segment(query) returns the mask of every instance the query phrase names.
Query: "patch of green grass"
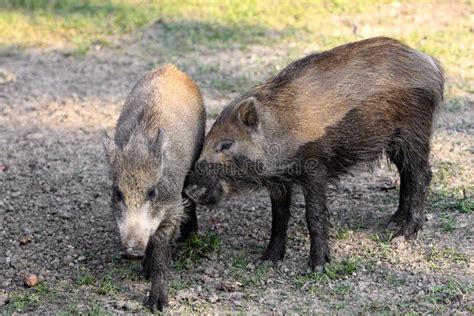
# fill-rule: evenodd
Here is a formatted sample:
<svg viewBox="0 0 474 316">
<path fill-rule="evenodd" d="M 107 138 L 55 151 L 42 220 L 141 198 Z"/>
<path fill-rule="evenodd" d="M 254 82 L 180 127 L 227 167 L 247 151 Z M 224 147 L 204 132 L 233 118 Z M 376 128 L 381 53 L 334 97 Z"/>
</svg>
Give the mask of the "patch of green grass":
<svg viewBox="0 0 474 316">
<path fill-rule="evenodd" d="M 201 234 L 203 235 L 195 234 L 192 235 L 184 242 L 179 245 L 172 265 L 178 270 L 185 269 L 195 264 L 200 262 L 204 259 L 210 259 L 210 257 L 218 252 L 220 248 L 221 241 L 218 235 L 211 233 Z"/>
<path fill-rule="evenodd" d="M 336 231 L 335 238 L 338 240 L 345 240 L 349 239 L 351 233 L 349 229 L 345 228 L 341 228 Z"/>
<path fill-rule="evenodd" d="M 469 261 L 469 257 L 463 253 L 450 247 L 446 247 L 441 249 L 434 247 L 427 252 L 425 256 L 428 261 L 434 264 L 438 264 L 445 261 L 449 261 L 455 263 L 461 262 L 468 263 Z"/>
<path fill-rule="evenodd" d="M 269 280 L 269 272 L 271 268 L 272 267 L 260 267 L 252 271 L 248 271 L 240 270 L 239 274 L 240 278 L 239 277 L 240 281 L 244 287 L 260 287 L 264 285 L 265 281 Z"/>
<path fill-rule="evenodd" d="M 428 297 L 432 303 L 436 305 L 441 304 L 450 304 L 457 301 L 460 301 L 464 295 L 470 294 L 474 291 L 474 286 L 471 284 L 462 284 L 458 282 L 454 281 L 450 281 L 445 284 L 438 285 L 430 289 Z"/>
<path fill-rule="evenodd" d="M 390 242 L 393 237 L 395 233 L 395 232 L 389 230 L 385 230 L 381 232 L 377 232 L 371 235 L 370 238 L 371 239 L 376 242 L 382 245 L 383 246 L 390 246 Z"/>
<path fill-rule="evenodd" d="M 169 283 L 169 288 L 173 290 L 175 292 L 189 288 L 191 285 L 189 284 L 189 280 L 175 277 L 176 278 L 172 278 Z"/>
<path fill-rule="evenodd" d="M 469 108 L 470 102 L 469 97 L 451 96 L 453 97 L 447 96 L 444 105 L 443 109 L 448 112 L 455 113 L 459 113 Z M 470 88 L 465 88 L 468 89 Z"/>
<path fill-rule="evenodd" d="M 112 266 L 110 269 L 110 275 L 112 275 L 116 278 L 122 279 L 123 280 L 136 281 L 140 280 L 141 261 L 137 260 L 138 261 L 125 260 L 119 257 L 116 261 L 115 259 Z"/>
<path fill-rule="evenodd" d="M 159 17 L 159 6 L 155 5 L 145 6 L 136 6 L 132 1 L 110 0 L 1 0 L 0 5 L 0 30 L 2 34 L 0 45 L 18 46 L 22 47 L 35 46 L 47 47 L 57 45 L 72 45 L 78 53 L 84 54 L 91 46 L 108 44 L 111 37 L 130 32 L 151 22 Z"/>
<path fill-rule="evenodd" d="M 470 22 L 468 15 L 461 15 L 440 29 L 422 25 L 410 25 L 400 33 L 398 15 L 379 15 L 393 9 L 389 1 L 309 0 L 282 1 L 262 0 L 237 1 L 173 0 L 149 1 L 117 0 L 1 0 L 0 5 L 0 31 L 2 38 L 0 46 L 50 46 L 59 43 L 74 46 L 79 53 L 83 53 L 95 45 L 107 45 L 112 38 L 150 24 L 157 22 L 164 48 L 179 52 L 202 48 L 215 49 L 243 48 L 250 44 L 263 44 L 268 45 L 288 43 L 300 52 L 309 48 L 313 50 L 325 49 L 368 36 L 354 32 L 354 27 L 361 26 L 357 21 L 362 20 L 374 27 L 383 26 L 381 34 L 397 37 L 425 52 L 432 54 L 454 67 L 465 68 L 472 63 L 465 51 L 471 41 Z M 407 15 L 416 14 L 408 7 Z"/>
<path fill-rule="evenodd" d="M 390 271 L 384 271 L 380 274 L 380 278 L 381 278 L 387 282 L 389 284 L 394 287 L 399 287 L 405 285 L 407 282 L 406 278 L 402 277 L 401 277 Z"/>
<path fill-rule="evenodd" d="M 361 263 L 360 260 L 351 258 L 349 259 L 343 260 L 339 262 L 337 262 L 331 263 L 326 265 L 324 269 L 324 274 L 325 274 L 331 279 L 336 279 L 340 278 L 344 276 L 349 276 L 353 274 L 355 272 L 361 267 Z"/>
<path fill-rule="evenodd" d="M 102 306 L 97 303 L 95 303 L 84 314 L 88 315 L 89 316 L 97 316 L 114 315 L 112 314 L 107 312 Z"/>
<path fill-rule="evenodd" d="M 110 296 L 116 293 L 117 292 L 117 288 L 113 281 L 111 277 L 107 276 L 103 278 L 99 283 L 96 290 L 99 295 L 103 295 Z"/>
<path fill-rule="evenodd" d="M 10 315 L 16 312 L 19 313 L 23 313 L 33 308 L 42 302 L 48 296 L 50 292 L 48 287 L 46 283 L 40 283 L 39 285 L 32 289 L 22 291 L 14 292 L 11 296 L 10 302 L 7 307 L 6 311 L 6 315 Z"/>
<path fill-rule="evenodd" d="M 242 257 L 238 257 L 237 259 L 236 257 L 232 264 L 233 267 L 243 269 L 241 268 L 245 268 L 247 265 L 247 260 L 246 260 Z"/>
<path fill-rule="evenodd" d="M 466 214 L 471 214 L 474 208 L 474 199 L 472 198 L 473 186 L 469 184 L 465 185 L 454 185 L 457 179 L 465 174 L 465 169 L 459 162 L 443 161 L 437 165 L 437 170 L 434 174 L 433 180 L 432 191 L 429 198 L 429 210 L 433 211 L 437 210 L 446 211 L 457 211 Z"/>
<path fill-rule="evenodd" d="M 85 272 L 87 273 L 82 274 L 77 280 L 78 285 L 82 286 L 83 285 L 91 285 L 95 283 L 96 281 L 95 277 L 91 274 L 89 272 Z"/>
<path fill-rule="evenodd" d="M 336 284 L 331 291 L 334 295 L 339 296 L 344 296 L 352 292 L 352 285 L 348 284 Z"/>
<path fill-rule="evenodd" d="M 339 280 L 346 277 L 352 276 L 352 274 L 364 266 L 362 262 L 359 258 L 351 258 L 337 262 L 332 262 L 326 265 L 322 273 L 318 272 L 308 273 L 308 274 L 296 276 L 294 280 L 297 287 L 303 290 L 308 291 L 312 293 L 317 293 L 321 285 L 329 284 L 329 282 Z M 345 291 L 349 291 L 350 289 L 345 289 L 341 287 L 336 290 L 340 295 Z M 336 292 L 333 293 L 337 294 Z"/>
<path fill-rule="evenodd" d="M 377 260 L 386 260 L 392 262 L 400 260 L 397 257 L 391 256 L 392 252 L 392 243 L 386 242 L 378 241 L 375 247 L 371 245 L 364 245 L 363 247 L 366 259 L 366 261 L 364 265 L 367 270 L 372 270 Z M 376 235 L 372 235 L 371 238 L 377 238 Z"/>
<path fill-rule="evenodd" d="M 455 220 L 452 214 L 447 213 L 443 213 L 441 216 L 441 227 L 444 232 L 449 233 L 453 232 L 456 228 L 455 224 Z"/>
<path fill-rule="evenodd" d="M 467 189 L 464 187 L 460 188 L 450 188 L 438 190 L 434 191 L 430 196 L 429 210 L 434 211 L 457 211 L 464 214 L 472 214 L 474 207 L 474 198 L 467 196 Z M 469 190 L 472 191 L 472 188 Z"/>
<path fill-rule="evenodd" d="M 438 164 L 437 169 L 434 175 L 434 181 L 435 185 L 443 187 L 449 187 L 452 182 L 453 178 L 461 172 L 463 168 L 459 163 L 452 161 L 443 161 Z"/>
</svg>

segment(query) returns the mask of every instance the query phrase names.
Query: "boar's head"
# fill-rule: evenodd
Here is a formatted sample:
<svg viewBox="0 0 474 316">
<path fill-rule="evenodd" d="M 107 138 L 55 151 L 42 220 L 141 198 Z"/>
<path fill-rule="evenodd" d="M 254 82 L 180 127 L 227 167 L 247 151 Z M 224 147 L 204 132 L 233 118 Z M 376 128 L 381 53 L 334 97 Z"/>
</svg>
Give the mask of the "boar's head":
<svg viewBox="0 0 474 316">
<path fill-rule="evenodd" d="M 203 151 L 196 167 L 197 171 L 201 173 L 216 173 L 219 177 L 231 179 L 234 183 L 258 183 L 274 173 L 273 167 L 275 160 L 279 154 L 279 149 L 272 153 L 272 142 L 267 136 L 268 129 L 265 124 L 259 101 L 253 96 L 245 96 L 234 101 L 226 107 L 219 116 L 206 137 Z"/>
<path fill-rule="evenodd" d="M 145 250 L 151 236 L 156 233 L 157 229 L 168 221 L 169 209 L 175 209 L 181 206 L 181 194 L 176 194 L 173 184 L 168 182 L 165 172 L 166 141 L 161 128 L 155 137 L 150 137 L 144 132 L 139 129 L 132 133 L 127 143 L 121 147 L 104 133 L 103 142 L 112 180 L 112 208 L 119 230 L 122 246 L 122 257 L 130 259 L 139 259 L 144 256 Z"/>
</svg>

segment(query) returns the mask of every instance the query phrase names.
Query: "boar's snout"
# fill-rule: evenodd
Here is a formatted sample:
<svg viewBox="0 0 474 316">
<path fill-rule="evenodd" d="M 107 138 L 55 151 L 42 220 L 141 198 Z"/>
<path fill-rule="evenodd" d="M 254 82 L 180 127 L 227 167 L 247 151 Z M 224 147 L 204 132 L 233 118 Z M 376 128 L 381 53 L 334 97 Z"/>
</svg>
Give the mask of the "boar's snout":
<svg viewBox="0 0 474 316">
<path fill-rule="evenodd" d="M 121 253 L 122 258 L 129 260 L 139 260 L 143 258 L 144 256 L 144 249 L 140 249 L 135 247 L 122 247 Z"/>
</svg>

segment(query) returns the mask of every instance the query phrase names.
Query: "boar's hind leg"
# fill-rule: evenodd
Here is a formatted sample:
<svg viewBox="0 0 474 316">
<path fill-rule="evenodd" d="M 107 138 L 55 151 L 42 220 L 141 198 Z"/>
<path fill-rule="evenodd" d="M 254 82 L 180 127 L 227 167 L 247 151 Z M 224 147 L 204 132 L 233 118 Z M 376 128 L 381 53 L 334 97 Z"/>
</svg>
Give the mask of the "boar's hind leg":
<svg viewBox="0 0 474 316">
<path fill-rule="evenodd" d="M 306 218 L 308 229 L 310 236 L 310 258 L 309 265 L 312 271 L 322 272 L 324 264 L 330 261 L 330 254 L 328 242 L 329 217 L 329 213 L 326 206 L 326 188 L 327 182 L 325 177 L 323 177 L 324 172 L 322 170 L 320 176 L 315 176 L 310 180 L 302 184 L 305 200 L 306 214 Z"/>
<path fill-rule="evenodd" d="M 182 195 L 184 201 L 185 207 L 186 218 L 181 225 L 180 230 L 180 237 L 178 241 L 181 242 L 187 240 L 191 234 L 198 232 L 198 227 L 196 211 L 196 204 L 183 190 Z"/>
<path fill-rule="evenodd" d="M 397 167 L 400 175 L 400 194 L 398 210 L 392 216 L 390 221 L 402 226 L 394 238 L 403 237 L 407 239 L 416 237 L 417 233 L 422 229 L 423 223 L 423 209 L 431 178 L 431 169 L 429 163 L 429 138 L 422 142 L 422 138 L 418 137 L 416 143 L 409 143 L 392 149 L 390 153 L 390 158 Z"/>
<path fill-rule="evenodd" d="M 290 215 L 291 193 L 291 184 L 283 184 L 270 188 L 270 193 L 272 212 L 272 224 L 270 241 L 261 259 L 263 262 L 268 261 L 276 262 L 277 261 L 283 259 L 286 251 L 286 244 L 288 223 Z"/>
</svg>

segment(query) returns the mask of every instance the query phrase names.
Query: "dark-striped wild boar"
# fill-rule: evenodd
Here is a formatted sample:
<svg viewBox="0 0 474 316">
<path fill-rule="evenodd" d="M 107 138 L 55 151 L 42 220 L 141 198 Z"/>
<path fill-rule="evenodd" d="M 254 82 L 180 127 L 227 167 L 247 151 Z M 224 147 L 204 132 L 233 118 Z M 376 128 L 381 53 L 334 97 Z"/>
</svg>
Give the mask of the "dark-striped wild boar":
<svg viewBox="0 0 474 316">
<path fill-rule="evenodd" d="M 157 308 L 161 310 L 168 305 L 166 279 L 173 245 L 179 236 L 184 239 L 192 232 L 197 231 L 197 221 L 194 202 L 187 198 L 183 190 L 187 177 L 200 153 L 204 139 L 205 127 L 205 111 L 200 91 L 192 79 L 172 65 L 165 65 L 148 73 L 137 82 L 127 99 L 118 120 L 114 142 L 105 134 L 103 141 L 113 183 L 112 206 L 118 226 L 122 245 L 122 256 L 131 259 L 142 259 L 143 272 L 152 282 L 148 305 L 153 309 Z"/>
<path fill-rule="evenodd" d="M 261 260 L 277 261 L 284 257 L 292 187 L 295 183 L 302 187 L 306 206 L 306 219 L 311 242 L 309 263 L 312 270 L 321 270 L 330 257 L 328 242 L 329 213 L 326 207 L 326 185 L 348 171 L 354 165 L 378 159 L 384 152 L 398 168 L 401 180 L 399 208 L 390 219 L 401 226 L 396 236 L 401 239 L 415 237 L 423 226 L 423 206 L 431 178 L 429 161 L 430 145 L 434 114 L 443 97 L 443 71 L 436 60 L 393 39 L 380 37 L 351 43 L 320 53 L 312 54 L 290 64 L 274 77 L 234 100 L 223 110 L 206 137 L 203 151 L 196 167 L 199 172 L 215 173 L 227 182 L 258 185 L 269 189 L 272 207 L 271 239 Z"/>
</svg>

